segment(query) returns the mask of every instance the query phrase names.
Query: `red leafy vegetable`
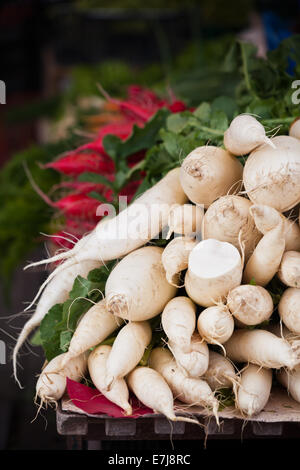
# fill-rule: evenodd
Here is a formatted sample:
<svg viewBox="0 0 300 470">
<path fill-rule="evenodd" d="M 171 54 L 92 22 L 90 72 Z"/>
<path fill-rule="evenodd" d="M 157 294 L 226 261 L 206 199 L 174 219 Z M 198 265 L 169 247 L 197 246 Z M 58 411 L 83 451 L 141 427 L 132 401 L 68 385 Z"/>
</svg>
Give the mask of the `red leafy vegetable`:
<svg viewBox="0 0 300 470">
<path fill-rule="evenodd" d="M 110 157 L 97 154 L 98 153 L 84 152 L 79 152 L 75 150 L 66 154 L 62 156 L 57 160 L 46 165 L 45 164 L 45 168 L 51 168 L 57 171 L 66 175 L 75 177 L 84 172 L 109 173 L 114 172 L 114 164 Z"/>
</svg>

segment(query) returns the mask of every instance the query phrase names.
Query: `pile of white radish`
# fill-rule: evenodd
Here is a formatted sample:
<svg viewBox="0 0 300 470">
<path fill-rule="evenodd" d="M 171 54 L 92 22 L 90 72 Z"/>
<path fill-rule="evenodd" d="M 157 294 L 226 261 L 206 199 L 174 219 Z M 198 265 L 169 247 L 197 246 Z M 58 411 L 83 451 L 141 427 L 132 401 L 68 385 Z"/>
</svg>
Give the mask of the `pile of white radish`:
<svg viewBox="0 0 300 470">
<path fill-rule="evenodd" d="M 289 136 L 267 137 L 261 123 L 252 116 L 246 114 L 235 117 L 224 135 L 224 149 L 208 145 L 194 149 L 184 160 L 180 168 L 174 169 L 117 216 L 99 223 L 95 230 L 78 242 L 73 249 L 36 264 L 65 260 L 50 275 L 41 287 L 35 300 L 41 295 L 36 311 L 21 333 L 14 352 L 15 373 L 17 353 L 27 336 L 40 322 L 52 306 L 65 300 L 77 275 L 85 276 L 91 270 L 108 260 L 118 260 L 107 279 L 103 300 L 91 307 L 79 321 L 67 352 L 56 357 L 45 366 L 38 380 L 36 392 L 42 403 L 56 403 L 65 393 L 66 377 L 79 381 L 88 374 L 94 385 L 107 399 L 121 407 L 125 415 L 132 414 L 130 391 L 145 405 L 173 421 L 198 422 L 187 413 L 202 410 L 217 417 L 224 390 L 231 394 L 237 410 L 242 417 L 249 418 L 260 413 L 268 403 L 273 377 L 288 390 L 293 398 L 300 402 L 300 233 L 299 218 L 300 188 L 300 142 L 299 119 L 292 124 Z M 163 249 L 149 242 L 161 233 L 167 235 Z M 112 345 L 102 344 L 117 328 L 117 334 Z M 246 160 L 244 168 L 239 160 L 240 155 Z"/>
</svg>

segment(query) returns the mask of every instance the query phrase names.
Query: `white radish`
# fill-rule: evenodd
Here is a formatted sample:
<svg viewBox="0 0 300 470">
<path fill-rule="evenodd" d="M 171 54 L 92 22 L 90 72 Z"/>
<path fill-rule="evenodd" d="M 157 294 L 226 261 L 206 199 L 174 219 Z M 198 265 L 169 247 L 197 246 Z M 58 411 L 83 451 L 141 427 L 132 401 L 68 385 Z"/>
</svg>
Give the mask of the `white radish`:
<svg viewBox="0 0 300 470">
<path fill-rule="evenodd" d="M 174 343 L 185 352 L 190 352 L 191 338 L 196 326 L 196 306 L 188 297 L 180 296 L 181 297 L 176 297 L 169 301 L 165 307 L 162 314 L 162 323 L 163 329 L 170 341 L 174 344 Z"/>
<path fill-rule="evenodd" d="M 284 325 L 281 323 L 270 323 L 267 327 L 266 329 L 277 336 L 283 338 L 290 344 L 292 348 L 295 353 L 300 359 L 300 335 L 292 332 Z"/>
<path fill-rule="evenodd" d="M 291 287 L 300 288 L 300 252 L 292 251 L 286 251 L 283 255 L 278 273 L 279 278 L 286 286 Z"/>
<path fill-rule="evenodd" d="M 185 277 L 185 287 L 188 295 L 193 301 L 202 306 L 206 307 L 211 306 L 224 299 L 229 291 L 241 283 L 243 266 L 241 257 L 239 251 L 231 244 L 212 239 L 208 239 L 200 242 L 191 252 L 189 258 L 188 270 Z"/>
<path fill-rule="evenodd" d="M 244 167 L 243 178 L 245 189 L 251 201 L 257 204 L 265 204 L 274 208 L 281 212 L 284 212 L 296 206 L 300 201 L 300 141 L 294 137 L 286 136 L 277 136 L 271 139 L 276 148 L 266 145 L 262 145 L 258 149 L 253 151 L 248 158 Z"/>
<path fill-rule="evenodd" d="M 189 204 L 182 205 L 177 205 L 172 208 L 169 215 L 168 221 L 169 231 L 166 238 L 168 239 L 174 233 L 189 237 L 195 237 L 200 235 L 201 231 L 201 225 L 204 213 L 203 208 L 197 205 Z"/>
<path fill-rule="evenodd" d="M 149 319 L 161 313 L 168 301 L 175 296 L 177 289 L 169 284 L 166 278 L 166 274 L 162 264 L 162 255 L 163 249 L 158 247 L 148 246 L 139 249 L 131 253 L 121 260 L 115 267 L 110 274 L 107 280 L 105 289 L 106 303 L 108 311 L 122 318 L 134 321 L 140 321 Z"/>
<path fill-rule="evenodd" d="M 230 243 L 240 250 L 242 244 L 246 260 L 251 255 L 261 236 L 260 232 L 257 229 L 249 211 L 252 204 L 249 200 L 243 197 L 234 195 L 226 195 L 213 202 L 207 210 L 203 219 L 202 228 L 202 239 L 208 239 L 213 238 L 217 240 Z"/>
<path fill-rule="evenodd" d="M 236 406 L 240 411 L 244 415 L 251 417 L 261 412 L 269 400 L 272 383 L 272 371 L 269 369 L 263 368 L 253 364 L 249 364 L 247 368 L 241 373 L 241 377 L 236 397 Z"/>
<path fill-rule="evenodd" d="M 278 271 L 285 248 L 285 241 L 283 231 L 283 226 L 282 222 L 273 229 L 267 232 L 259 242 L 256 247 L 253 253 L 249 259 L 246 265 L 243 276 L 243 283 L 249 284 L 253 279 L 258 286 L 264 286 L 268 284 Z"/>
<path fill-rule="evenodd" d="M 91 307 L 85 315 L 83 316 L 78 325 L 71 340 L 68 351 L 64 358 L 63 365 L 71 358 L 76 356 L 99 344 L 103 341 L 120 326 L 121 326 L 124 320 L 113 315 L 107 311 L 105 299 Z"/>
<path fill-rule="evenodd" d="M 292 137 L 299 139 L 300 139 L 300 117 L 297 117 L 293 122 L 290 127 L 289 131 L 289 135 Z"/>
<path fill-rule="evenodd" d="M 174 168 L 164 178 L 133 202 L 128 208 L 123 210 L 115 217 L 102 219 L 93 231 L 78 241 L 72 249 L 45 260 L 30 264 L 27 268 L 42 264 L 46 264 L 61 260 L 67 260 L 56 268 L 42 285 L 32 303 L 34 302 L 51 279 L 68 267 L 86 260 L 99 260 L 103 262 L 120 258 L 142 246 L 160 233 L 167 224 L 170 210 L 174 204 L 185 204 L 187 198 L 181 187 L 179 180 L 179 168 Z M 108 211 L 113 212 L 114 206 L 105 204 L 100 207 L 99 216 Z"/>
<path fill-rule="evenodd" d="M 242 165 L 235 157 L 225 150 L 221 148 L 207 145 L 194 149 L 184 160 L 181 167 L 180 176 L 180 180 L 183 190 L 191 201 L 207 208 L 213 201 L 229 192 L 238 191 L 240 187 L 240 183 L 242 178 Z"/>
<path fill-rule="evenodd" d="M 219 404 L 208 384 L 204 380 L 188 377 L 185 376 L 177 365 L 171 353 L 167 349 L 161 348 L 155 348 L 151 353 L 149 360 L 149 366 L 161 374 L 169 386 L 175 398 L 189 405 L 196 406 L 208 407 L 212 409 L 215 416 L 218 418 L 218 410 Z"/>
<path fill-rule="evenodd" d="M 87 368 L 87 359 L 88 355 L 85 353 L 69 361 L 68 364 L 62 367 L 62 362 L 66 353 L 62 354 L 57 356 L 50 361 L 42 371 L 38 379 L 36 386 L 36 397 L 38 396 L 41 401 L 41 407 L 44 403 L 49 404 L 57 404 L 58 400 L 64 395 L 66 388 L 66 377 L 77 382 L 84 378 Z"/>
<path fill-rule="evenodd" d="M 198 331 L 200 335 L 207 343 L 220 345 L 226 342 L 231 336 L 234 330 L 234 321 L 232 316 L 228 308 L 224 305 L 218 305 L 216 306 L 212 306 L 205 309 L 201 312 L 198 318 L 197 325 Z"/>
<path fill-rule="evenodd" d="M 264 126 L 252 116 L 248 114 L 241 114 L 234 118 L 229 127 L 224 134 L 224 145 L 227 150 L 233 154 L 238 156 L 241 155 L 246 155 L 260 145 L 265 143 L 274 148 L 273 142 L 266 136 Z"/>
<path fill-rule="evenodd" d="M 249 362 L 264 367 L 277 369 L 283 367 L 287 367 L 291 369 L 295 367 L 297 363 L 297 356 L 288 342 L 283 339 L 276 336 L 268 331 L 260 329 L 253 330 L 236 330 L 228 341 L 224 345 L 228 358 L 235 362 Z"/>
<path fill-rule="evenodd" d="M 21 388 L 21 386 L 17 378 L 17 356 L 20 349 L 32 331 L 39 326 L 45 316 L 54 305 L 65 302 L 68 298 L 74 282 L 75 278 L 79 275 L 85 278 L 91 270 L 100 267 L 101 263 L 99 261 L 87 260 L 65 269 L 59 276 L 52 279 L 43 293 L 37 305 L 34 313 L 30 319 L 25 324 L 17 340 L 13 353 L 13 367 L 15 379 Z"/>
<path fill-rule="evenodd" d="M 175 415 L 174 408 L 173 395 L 171 390 L 164 378 L 158 372 L 151 368 L 147 367 L 137 367 L 128 375 L 127 380 L 129 387 L 141 402 L 148 407 L 154 410 L 154 412 L 164 414 L 170 421 L 183 421 L 198 424 L 198 421 L 188 418 Z"/>
<path fill-rule="evenodd" d="M 233 316 L 245 325 L 257 325 L 267 320 L 271 317 L 274 307 L 272 297 L 266 289 L 260 286 L 250 285 L 241 285 L 230 291 L 227 297 L 227 305 Z"/>
<path fill-rule="evenodd" d="M 188 263 L 189 255 L 193 248 L 197 245 L 198 241 L 194 239 L 186 237 L 176 237 L 166 246 L 162 254 L 162 263 L 164 268 L 166 272 L 166 277 L 169 283 L 177 287 L 181 287 L 178 285 L 180 272 L 188 268 Z"/>
<path fill-rule="evenodd" d="M 190 351 L 186 353 L 175 343 L 169 341 L 168 346 L 174 356 L 179 367 L 181 368 L 185 375 L 196 378 L 201 377 L 206 371 L 208 367 L 209 359 L 209 352 L 208 347 L 205 341 L 195 332 L 191 340 L 191 346 Z"/>
<path fill-rule="evenodd" d="M 101 345 L 94 349 L 90 355 L 88 361 L 88 369 L 93 383 L 96 387 L 107 399 L 121 407 L 125 412 L 126 415 L 132 415 L 132 408 L 129 402 L 129 391 L 125 380 L 122 378 L 115 380 L 108 392 L 106 388 L 106 369 L 107 361 L 111 351 L 111 346 L 105 345 Z"/>
<path fill-rule="evenodd" d="M 115 381 L 126 376 L 129 372 L 135 368 L 142 358 L 145 351 L 151 340 L 152 336 L 151 328 L 148 322 L 144 321 L 145 322 L 130 322 L 121 329 L 114 342 L 106 364 L 106 377 L 105 381 L 107 390 L 110 390 Z"/>
<path fill-rule="evenodd" d="M 250 207 L 250 212 L 255 222 L 257 229 L 264 235 L 269 231 L 275 228 L 278 224 L 283 223 L 283 233 L 285 240 L 285 251 L 300 251 L 300 228 L 298 224 L 294 221 L 287 218 L 282 214 L 275 209 L 271 207 L 261 204 L 255 204 Z"/>
<path fill-rule="evenodd" d="M 278 311 L 281 318 L 283 322 L 292 333 L 300 334 L 300 289 L 291 287 L 286 289 L 281 298 L 278 307 Z"/>
<path fill-rule="evenodd" d="M 300 368 L 296 368 L 295 370 L 291 371 L 287 371 L 283 369 L 278 372 L 276 376 L 277 380 L 286 388 L 294 400 L 295 400 L 300 403 Z"/>
<path fill-rule="evenodd" d="M 234 388 L 238 380 L 236 375 L 235 370 L 231 362 L 227 358 L 220 354 L 216 352 L 209 350 L 209 361 L 208 368 L 203 377 L 205 379 L 212 390 L 216 390 L 224 388 Z"/>
</svg>

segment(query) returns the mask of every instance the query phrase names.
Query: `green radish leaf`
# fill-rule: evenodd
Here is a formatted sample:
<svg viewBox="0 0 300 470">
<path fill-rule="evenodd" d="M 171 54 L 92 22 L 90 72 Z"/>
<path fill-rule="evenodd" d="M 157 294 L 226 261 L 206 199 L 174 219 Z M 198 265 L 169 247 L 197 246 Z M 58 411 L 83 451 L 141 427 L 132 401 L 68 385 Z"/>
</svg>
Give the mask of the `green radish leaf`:
<svg viewBox="0 0 300 470">
<path fill-rule="evenodd" d="M 68 351 L 71 340 L 73 333 L 70 331 L 64 331 L 60 333 L 60 348 L 63 352 L 67 352 Z"/>
<path fill-rule="evenodd" d="M 107 203 L 107 199 L 99 193 L 95 191 L 92 191 L 88 193 L 88 196 L 92 198 L 100 201 L 101 202 Z"/>
<path fill-rule="evenodd" d="M 209 103 L 205 102 L 203 102 L 197 107 L 193 114 L 197 118 L 204 124 L 209 124 L 211 116 L 211 106 Z"/>
<path fill-rule="evenodd" d="M 166 125 L 168 130 L 177 134 L 182 132 L 188 123 L 190 116 L 190 112 L 181 112 L 183 113 L 178 113 L 172 114 L 168 116 Z"/>
</svg>

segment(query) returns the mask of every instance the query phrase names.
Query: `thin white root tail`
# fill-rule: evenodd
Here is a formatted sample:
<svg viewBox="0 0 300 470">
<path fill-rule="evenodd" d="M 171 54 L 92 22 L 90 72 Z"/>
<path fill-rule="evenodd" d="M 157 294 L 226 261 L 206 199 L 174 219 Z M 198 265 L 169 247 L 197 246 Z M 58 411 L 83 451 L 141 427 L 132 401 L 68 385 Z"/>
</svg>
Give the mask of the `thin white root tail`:
<svg viewBox="0 0 300 470">
<path fill-rule="evenodd" d="M 38 326 L 40 322 L 35 320 L 34 318 L 31 318 L 24 326 L 18 338 L 15 346 L 13 352 L 13 372 L 14 378 L 19 387 L 22 389 L 23 387 L 17 377 L 17 359 L 18 353 L 20 349 L 28 337 L 31 332 Z"/>
</svg>

